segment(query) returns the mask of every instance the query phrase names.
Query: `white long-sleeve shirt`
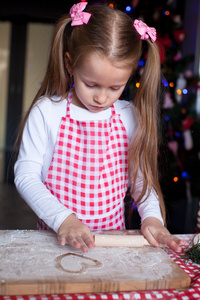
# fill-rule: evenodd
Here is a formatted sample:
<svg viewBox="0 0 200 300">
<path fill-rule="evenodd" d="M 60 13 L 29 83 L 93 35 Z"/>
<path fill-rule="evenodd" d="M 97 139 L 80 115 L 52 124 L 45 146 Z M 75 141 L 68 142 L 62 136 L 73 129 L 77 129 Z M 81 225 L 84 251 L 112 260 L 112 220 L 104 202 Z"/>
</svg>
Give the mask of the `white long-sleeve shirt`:
<svg viewBox="0 0 200 300">
<path fill-rule="evenodd" d="M 50 227 L 56 232 L 64 220 L 73 212 L 60 203 L 56 197 L 51 194 L 44 184 L 46 174 L 47 174 L 52 158 L 58 131 L 62 117 L 66 116 L 67 106 L 67 99 L 60 101 L 58 97 L 53 97 L 53 101 L 43 97 L 36 104 L 31 111 L 24 129 L 22 141 L 19 153 L 18 159 L 15 165 L 15 184 L 17 189 L 21 196 L 39 217 Z M 136 126 L 136 115 L 134 106 L 127 101 L 117 100 L 114 105 L 116 113 L 120 115 L 121 120 L 125 126 L 129 140 L 133 137 Z M 97 113 L 93 113 L 87 110 L 71 104 L 70 109 L 71 118 L 82 121 L 108 119 L 111 115 L 111 108 Z M 155 194 L 151 193 L 148 199 L 137 207 L 142 221 L 149 216 L 157 218 L 163 222 L 161 215 L 159 203 Z M 140 193 L 141 185 L 141 179 L 136 186 L 132 196 L 136 201 Z"/>
</svg>

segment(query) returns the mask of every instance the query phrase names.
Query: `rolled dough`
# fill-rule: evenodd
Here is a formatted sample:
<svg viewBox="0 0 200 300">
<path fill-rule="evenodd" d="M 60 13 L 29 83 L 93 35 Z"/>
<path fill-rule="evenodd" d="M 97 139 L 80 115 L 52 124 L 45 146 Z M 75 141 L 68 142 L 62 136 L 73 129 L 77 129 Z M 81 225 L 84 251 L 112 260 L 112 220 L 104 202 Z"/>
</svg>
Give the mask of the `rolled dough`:
<svg viewBox="0 0 200 300">
<path fill-rule="evenodd" d="M 141 235 L 134 235 L 136 236 L 130 235 L 113 235 L 107 234 L 109 235 L 103 234 L 104 235 L 98 234 L 96 234 L 95 237 L 95 243 L 97 247 L 141 247 L 145 246 L 150 245 L 145 238 Z"/>
</svg>

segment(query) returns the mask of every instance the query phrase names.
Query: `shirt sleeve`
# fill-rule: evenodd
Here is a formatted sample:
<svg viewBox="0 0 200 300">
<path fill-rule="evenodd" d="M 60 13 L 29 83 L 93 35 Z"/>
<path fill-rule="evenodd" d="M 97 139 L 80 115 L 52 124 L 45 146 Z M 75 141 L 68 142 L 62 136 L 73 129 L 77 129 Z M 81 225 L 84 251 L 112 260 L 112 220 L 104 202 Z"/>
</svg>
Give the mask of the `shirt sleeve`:
<svg viewBox="0 0 200 300">
<path fill-rule="evenodd" d="M 141 223 L 143 222 L 145 218 L 150 217 L 154 217 L 160 220 L 164 226 L 164 222 L 161 213 L 160 206 L 157 194 L 156 193 L 153 189 L 150 193 L 149 197 L 144 201 L 147 195 L 147 191 L 146 193 L 137 206 L 138 211 L 141 218 Z M 142 175 L 140 171 L 133 193 L 132 191 L 132 196 L 135 201 L 138 199 L 142 189 L 143 183 Z"/>
<path fill-rule="evenodd" d="M 48 146 L 48 128 L 46 120 L 40 108 L 37 105 L 32 109 L 26 124 L 24 130 L 18 158 L 14 168 L 15 176 L 15 184 L 18 191 L 21 196 L 38 216 L 40 218 L 51 228 L 56 232 L 61 224 L 73 211 L 67 209 L 64 205 L 60 203 L 56 197 L 51 194 L 44 184 L 42 176 L 43 162 L 45 153 Z"/>
</svg>

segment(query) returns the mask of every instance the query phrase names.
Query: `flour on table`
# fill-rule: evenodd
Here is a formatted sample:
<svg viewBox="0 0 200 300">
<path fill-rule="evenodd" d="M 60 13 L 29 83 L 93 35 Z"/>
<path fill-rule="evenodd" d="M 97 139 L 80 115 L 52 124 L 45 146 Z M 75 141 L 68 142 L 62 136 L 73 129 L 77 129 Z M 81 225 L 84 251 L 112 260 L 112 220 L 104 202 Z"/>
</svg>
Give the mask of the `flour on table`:
<svg viewBox="0 0 200 300">
<path fill-rule="evenodd" d="M 108 279 L 113 278 L 117 280 L 154 280 L 164 278 L 167 274 L 168 278 L 173 272 L 173 266 L 170 262 L 169 256 L 161 249 L 157 249 L 152 247 L 134 248 L 119 247 L 114 248 L 106 247 L 98 247 L 89 249 L 88 252 L 83 254 L 81 250 L 72 247 L 68 245 L 62 246 L 59 245 L 56 234 L 50 231 L 27 231 L 5 231 L 0 236 L 0 280 L 9 280 L 16 281 L 23 277 L 26 280 L 51 280 L 54 278 L 59 278 L 59 280 L 65 280 L 72 281 L 77 278 L 80 280 L 87 280 L 87 277 L 96 277 Z"/>
</svg>

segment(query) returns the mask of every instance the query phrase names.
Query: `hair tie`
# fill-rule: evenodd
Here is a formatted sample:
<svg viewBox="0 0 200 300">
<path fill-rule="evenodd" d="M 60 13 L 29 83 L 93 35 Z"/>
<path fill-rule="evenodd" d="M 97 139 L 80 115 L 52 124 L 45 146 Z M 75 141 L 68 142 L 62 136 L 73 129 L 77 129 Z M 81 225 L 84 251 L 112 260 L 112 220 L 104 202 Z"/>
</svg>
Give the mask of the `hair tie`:
<svg viewBox="0 0 200 300">
<path fill-rule="evenodd" d="M 140 20 L 137 20 L 137 18 L 134 22 L 134 26 L 137 31 L 141 36 L 142 41 L 143 40 L 147 40 L 150 36 L 151 41 L 154 42 L 155 42 L 157 37 L 156 36 L 156 29 L 153 27 L 148 27 L 145 23 Z"/>
<path fill-rule="evenodd" d="M 75 4 L 71 7 L 70 11 L 70 15 L 72 19 L 72 21 L 71 26 L 75 26 L 82 25 L 83 23 L 87 24 L 91 16 L 91 14 L 83 11 L 88 3 L 86 2 L 81 2 L 76 4 Z"/>
</svg>

